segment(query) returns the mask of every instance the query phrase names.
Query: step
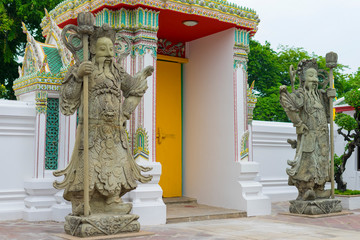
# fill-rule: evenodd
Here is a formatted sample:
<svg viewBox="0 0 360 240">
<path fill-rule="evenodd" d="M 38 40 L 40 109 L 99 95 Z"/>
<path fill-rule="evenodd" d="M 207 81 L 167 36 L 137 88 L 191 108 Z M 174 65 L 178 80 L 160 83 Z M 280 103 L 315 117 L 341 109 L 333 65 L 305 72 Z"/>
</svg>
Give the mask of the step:
<svg viewBox="0 0 360 240">
<path fill-rule="evenodd" d="M 197 200 L 194 198 L 192 198 L 183 196 L 181 197 L 169 197 L 163 198 L 163 200 L 166 205 L 175 204 L 192 204 L 197 203 Z"/>
<path fill-rule="evenodd" d="M 194 221 L 212 220 L 219 219 L 238 218 L 247 217 L 246 212 L 240 211 L 238 210 L 228 209 L 200 204 L 194 203 L 189 204 L 171 204 L 167 205 L 167 224 L 170 223 L 191 222 Z"/>
</svg>

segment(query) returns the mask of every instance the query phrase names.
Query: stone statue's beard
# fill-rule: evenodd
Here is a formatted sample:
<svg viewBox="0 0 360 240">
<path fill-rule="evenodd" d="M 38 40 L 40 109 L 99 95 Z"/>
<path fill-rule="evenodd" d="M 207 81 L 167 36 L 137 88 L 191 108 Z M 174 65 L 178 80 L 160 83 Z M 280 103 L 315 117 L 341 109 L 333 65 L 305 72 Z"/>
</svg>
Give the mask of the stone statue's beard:
<svg viewBox="0 0 360 240">
<path fill-rule="evenodd" d="M 98 69 L 100 73 L 104 72 L 106 67 L 108 67 L 110 68 L 111 64 L 112 65 L 113 57 L 98 57 L 96 60 L 96 64 L 98 67 Z"/>
<path fill-rule="evenodd" d="M 97 70 L 95 71 L 95 75 L 99 75 L 103 74 L 108 78 L 114 80 L 113 70 L 112 66 L 113 58 L 111 57 L 100 57 L 96 59 L 96 61 L 95 65 Z"/>
<path fill-rule="evenodd" d="M 311 89 L 307 89 L 306 91 L 307 95 L 311 100 L 312 101 L 318 101 L 320 100 L 319 97 L 317 89 L 309 88 Z"/>
</svg>

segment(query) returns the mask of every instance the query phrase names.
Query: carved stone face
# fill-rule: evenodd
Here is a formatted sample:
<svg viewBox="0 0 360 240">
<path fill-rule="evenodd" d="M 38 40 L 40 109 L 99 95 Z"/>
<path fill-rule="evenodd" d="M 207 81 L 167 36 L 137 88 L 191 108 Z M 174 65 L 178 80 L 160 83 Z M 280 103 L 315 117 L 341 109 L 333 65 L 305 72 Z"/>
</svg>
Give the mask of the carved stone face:
<svg viewBox="0 0 360 240">
<path fill-rule="evenodd" d="M 305 76 L 305 88 L 308 90 L 313 90 L 317 89 L 318 85 L 318 75 L 316 69 L 312 68 L 308 68 L 310 69 L 307 69 L 304 76 Z"/>
<path fill-rule="evenodd" d="M 98 63 L 102 63 L 105 61 L 111 61 L 114 55 L 114 45 L 110 38 L 104 37 L 102 37 L 98 39 L 96 43 L 95 56 L 95 61 Z"/>
</svg>

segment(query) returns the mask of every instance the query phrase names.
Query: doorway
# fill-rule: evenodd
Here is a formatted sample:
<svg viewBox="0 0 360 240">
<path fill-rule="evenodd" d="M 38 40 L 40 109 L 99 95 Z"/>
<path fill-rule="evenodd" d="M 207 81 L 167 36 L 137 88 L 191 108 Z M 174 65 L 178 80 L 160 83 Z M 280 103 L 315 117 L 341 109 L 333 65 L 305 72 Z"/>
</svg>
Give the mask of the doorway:
<svg viewBox="0 0 360 240">
<path fill-rule="evenodd" d="M 166 56 L 158 56 L 157 64 L 156 103 L 156 160 L 162 164 L 162 172 L 159 184 L 163 190 L 163 197 L 177 197 L 182 196 L 182 63 L 184 63 L 184 59 L 168 57 Z"/>
</svg>

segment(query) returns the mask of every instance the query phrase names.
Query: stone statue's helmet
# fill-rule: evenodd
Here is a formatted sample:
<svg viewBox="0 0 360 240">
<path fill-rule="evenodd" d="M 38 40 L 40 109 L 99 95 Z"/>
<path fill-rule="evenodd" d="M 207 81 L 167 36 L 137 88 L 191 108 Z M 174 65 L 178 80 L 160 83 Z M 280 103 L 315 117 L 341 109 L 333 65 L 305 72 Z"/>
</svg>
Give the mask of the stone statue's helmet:
<svg viewBox="0 0 360 240">
<path fill-rule="evenodd" d="M 300 81 L 300 87 L 304 87 L 305 81 L 305 73 L 308 69 L 312 68 L 318 71 L 318 66 L 317 62 L 315 58 L 311 59 L 304 59 L 299 62 L 298 65 L 296 72 L 299 77 Z"/>
<path fill-rule="evenodd" d="M 111 39 L 112 42 L 115 43 L 116 35 L 116 29 L 114 29 L 110 26 L 108 24 L 104 24 L 100 27 L 96 27 L 95 25 L 95 29 L 93 33 L 90 37 L 90 52 L 93 56 L 95 54 L 96 48 L 96 43 L 99 38 L 106 37 L 110 39 Z"/>
</svg>

